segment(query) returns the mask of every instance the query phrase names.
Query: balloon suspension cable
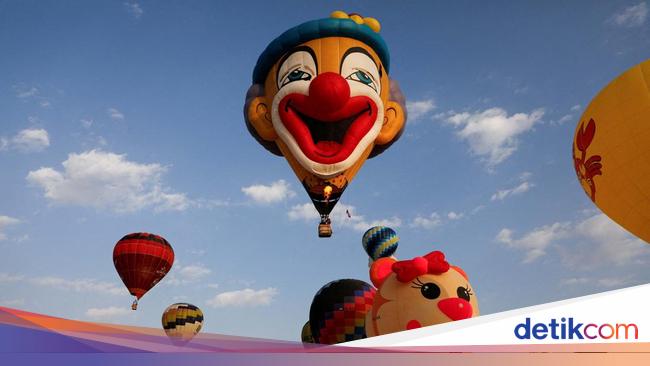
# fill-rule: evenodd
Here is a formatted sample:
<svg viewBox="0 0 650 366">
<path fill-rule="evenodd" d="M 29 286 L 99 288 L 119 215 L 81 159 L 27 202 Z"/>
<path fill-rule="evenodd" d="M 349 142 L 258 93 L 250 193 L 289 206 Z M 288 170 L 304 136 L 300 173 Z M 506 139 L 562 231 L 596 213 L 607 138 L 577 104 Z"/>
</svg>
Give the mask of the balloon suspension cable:
<svg viewBox="0 0 650 366">
<path fill-rule="evenodd" d="M 133 310 L 137 310 L 138 303 L 138 299 L 136 298 L 133 302 L 131 306 L 132 311 Z"/>
<path fill-rule="evenodd" d="M 321 219 L 320 224 L 324 224 L 328 225 L 331 224 L 331 221 L 328 214 L 321 214 Z"/>
</svg>

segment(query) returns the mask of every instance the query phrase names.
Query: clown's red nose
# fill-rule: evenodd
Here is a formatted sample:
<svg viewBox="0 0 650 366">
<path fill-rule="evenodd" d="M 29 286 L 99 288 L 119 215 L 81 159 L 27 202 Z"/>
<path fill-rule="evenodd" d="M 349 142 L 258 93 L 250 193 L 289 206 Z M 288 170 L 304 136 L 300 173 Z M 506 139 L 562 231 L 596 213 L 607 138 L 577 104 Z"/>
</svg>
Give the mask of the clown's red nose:
<svg viewBox="0 0 650 366">
<path fill-rule="evenodd" d="M 311 83 L 309 87 L 309 98 L 313 108 L 322 113 L 330 113 L 343 107 L 350 97 L 350 89 L 348 84 L 345 79 L 338 74 L 331 72 L 327 72 L 317 76 Z"/>
<path fill-rule="evenodd" d="M 469 318 L 472 316 L 473 310 L 471 304 L 467 301 L 463 299 L 459 298 L 447 298 L 449 299 L 444 299 L 438 302 L 438 306 L 441 311 L 447 316 L 454 321 Z"/>
</svg>

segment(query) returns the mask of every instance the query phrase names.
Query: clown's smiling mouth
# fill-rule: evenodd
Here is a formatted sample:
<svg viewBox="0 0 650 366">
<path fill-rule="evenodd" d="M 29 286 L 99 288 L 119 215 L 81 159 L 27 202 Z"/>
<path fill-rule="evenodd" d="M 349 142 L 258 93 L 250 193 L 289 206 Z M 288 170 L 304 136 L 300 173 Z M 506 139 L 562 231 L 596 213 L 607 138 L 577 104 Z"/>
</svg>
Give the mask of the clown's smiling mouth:
<svg viewBox="0 0 650 366">
<path fill-rule="evenodd" d="M 286 96 L 281 101 L 278 109 L 281 121 L 293 138 L 301 151 L 311 161 L 323 164 L 333 164 L 341 162 L 348 158 L 371 129 L 377 120 L 377 107 L 374 101 L 366 96 L 355 96 L 350 98 L 341 106 L 333 110 L 314 100 L 305 95 L 294 93 Z"/>
<path fill-rule="evenodd" d="M 333 121 L 326 121 L 311 117 L 299 111 L 293 107 L 290 100 L 285 107 L 286 111 L 290 109 L 294 111 L 299 118 L 308 129 L 313 143 L 317 148 L 320 154 L 324 156 L 332 156 L 340 151 L 346 135 L 351 125 L 358 120 L 360 116 L 365 115 L 371 116 L 372 110 L 369 102 L 366 108 L 356 114 L 349 117 Z"/>
</svg>

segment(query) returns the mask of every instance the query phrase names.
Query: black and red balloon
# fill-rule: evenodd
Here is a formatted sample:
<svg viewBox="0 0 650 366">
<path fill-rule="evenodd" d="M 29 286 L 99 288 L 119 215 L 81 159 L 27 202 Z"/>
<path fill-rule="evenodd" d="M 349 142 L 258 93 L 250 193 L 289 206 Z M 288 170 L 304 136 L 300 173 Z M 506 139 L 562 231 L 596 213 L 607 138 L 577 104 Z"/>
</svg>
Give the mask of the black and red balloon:
<svg viewBox="0 0 650 366">
<path fill-rule="evenodd" d="M 314 343 L 327 344 L 334 344 L 366 338 L 365 325 L 365 319 L 367 314 L 372 308 L 376 289 L 373 286 L 363 281 L 352 279 L 343 279 L 329 282 L 317 292 L 311 304 L 309 322 Z"/>
<path fill-rule="evenodd" d="M 168 241 L 161 236 L 149 233 L 133 233 L 125 236 L 116 243 L 113 253 L 113 261 L 118 274 L 129 291 L 136 298 L 132 307 L 134 311 L 137 307 L 137 301 L 162 279 L 169 271 L 173 265 L 174 257 L 174 252 Z"/>
</svg>

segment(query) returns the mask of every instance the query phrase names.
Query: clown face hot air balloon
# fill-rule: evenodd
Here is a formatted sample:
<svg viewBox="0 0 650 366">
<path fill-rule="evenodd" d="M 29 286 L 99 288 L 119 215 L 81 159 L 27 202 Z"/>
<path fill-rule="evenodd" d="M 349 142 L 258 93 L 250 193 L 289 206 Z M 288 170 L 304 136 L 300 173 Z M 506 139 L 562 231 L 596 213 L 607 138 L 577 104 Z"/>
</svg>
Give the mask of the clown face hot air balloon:
<svg viewBox="0 0 650 366">
<path fill-rule="evenodd" d="M 197 307 L 191 304 L 185 303 L 175 303 L 166 308 L 162 316 L 162 325 L 167 335 L 174 344 L 183 345 L 190 341 L 194 336 L 200 332 L 204 319 L 202 311 Z"/>
<path fill-rule="evenodd" d="M 117 242 L 114 248 L 113 255 L 113 261 L 116 269 L 121 279 L 128 289 L 131 295 L 136 297 L 131 309 L 136 310 L 138 300 L 162 279 L 172 267 L 174 259 L 174 252 L 170 244 L 162 237 L 154 234 L 146 233 L 133 233 L 125 236 Z"/>
<path fill-rule="evenodd" d="M 403 96 L 397 84 L 388 77 L 390 65 L 388 48 L 379 33 L 380 28 L 378 20 L 337 11 L 329 18 L 310 21 L 289 29 L 270 43 L 260 56 L 253 72 L 253 84 L 247 93 L 244 114 L 248 130 L 262 146 L 274 154 L 284 156 L 304 187 L 321 217 L 319 237 L 332 236 L 329 215 L 343 193 L 366 160 L 379 154 L 399 138 L 403 130 L 406 119 Z"/>
<path fill-rule="evenodd" d="M 588 198 L 614 221 L 646 242 L 650 242 L 650 60 L 646 60 L 628 70 L 611 82 L 591 101 L 578 122 L 573 143 L 573 163 L 577 177 Z"/>
<path fill-rule="evenodd" d="M 362 281 L 353 279 L 341 279 L 329 283 L 322 287 L 314 297 L 310 309 L 310 316 L 309 323 L 314 342 L 322 344 L 333 344 L 365 338 L 365 317 L 372 307 L 375 293 L 374 287 Z"/>
</svg>

